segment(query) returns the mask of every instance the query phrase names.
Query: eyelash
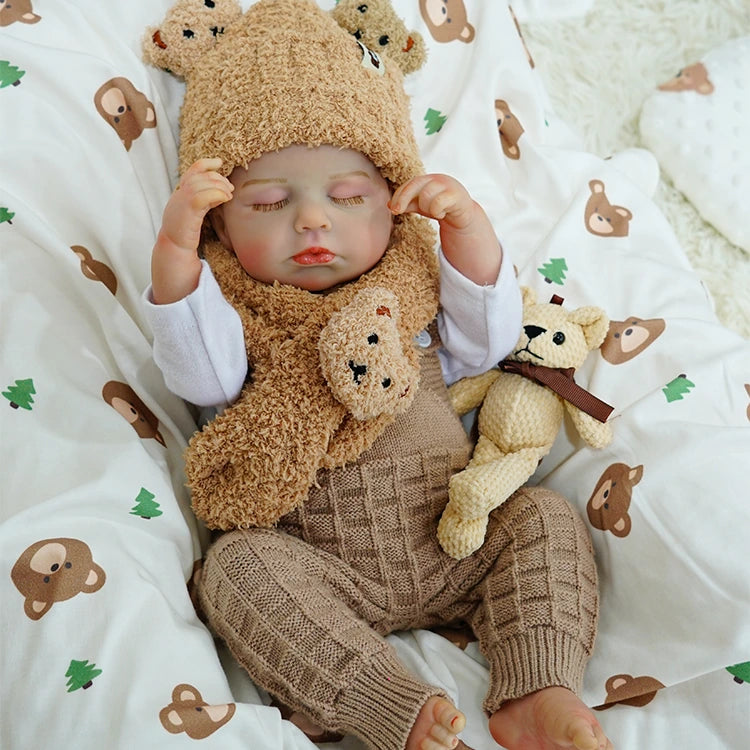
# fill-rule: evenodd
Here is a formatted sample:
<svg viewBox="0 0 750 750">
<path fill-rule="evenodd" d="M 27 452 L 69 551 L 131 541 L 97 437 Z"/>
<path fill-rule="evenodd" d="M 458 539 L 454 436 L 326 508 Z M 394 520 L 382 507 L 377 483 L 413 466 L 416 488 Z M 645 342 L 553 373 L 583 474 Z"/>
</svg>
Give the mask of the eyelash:
<svg viewBox="0 0 750 750">
<path fill-rule="evenodd" d="M 334 202 L 340 205 L 352 206 L 355 205 L 360 205 L 364 203 L 364 200 L 362 196 L 351 196 L 353 197 L 341 198 L 331 198 Z"/>
<path fill-rule="evenodd" d="M 268 204 L 252 204 L 252 210 L 263 212 L 279 210 L 288 204 L 288 199 L 281 199 L 283 200 Z M 364 198 L 361 196 L 351 196 L 353 197 L 339 198 L 332 197 L 331 200 L 335 203 L 339 205 L 349 206 L 360 205 L 364 203 Z"/>
<path fill-rule="evenodd" d="M 282 208 L 288 204 L 288 199 L 282 199 L 282 200 L 269 204 L 253 204 L 251 208 L 255 211 L 260 211 L 262 212 L 278 210 Z"/>
</svg>

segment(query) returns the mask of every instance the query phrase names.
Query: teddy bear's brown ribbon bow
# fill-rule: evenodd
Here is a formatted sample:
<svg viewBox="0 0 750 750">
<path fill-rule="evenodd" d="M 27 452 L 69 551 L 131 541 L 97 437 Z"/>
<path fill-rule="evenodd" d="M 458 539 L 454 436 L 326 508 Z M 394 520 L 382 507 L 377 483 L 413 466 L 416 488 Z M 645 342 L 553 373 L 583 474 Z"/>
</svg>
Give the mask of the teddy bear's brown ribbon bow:
<svg viewBox="0 0 750 750">
<path fill-rule="evenodd" d="M 526 362 L 520 362 L 506 359 L 499 363 L 499 368 L 504 372 L 520 375 L 548 387 L 564 399 L 602 423 L 606 422 L 614 407 L 599 399 L 585 389 L 575 383 L 574 376 L 575 368 L 553 368 Z"/>
</svg>

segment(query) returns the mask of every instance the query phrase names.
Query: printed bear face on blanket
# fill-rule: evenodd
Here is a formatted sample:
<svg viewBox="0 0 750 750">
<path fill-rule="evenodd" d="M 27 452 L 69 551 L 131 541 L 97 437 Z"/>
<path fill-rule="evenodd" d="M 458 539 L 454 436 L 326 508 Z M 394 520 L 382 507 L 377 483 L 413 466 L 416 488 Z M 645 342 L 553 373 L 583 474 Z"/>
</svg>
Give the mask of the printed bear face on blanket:
<svg viewBox="0 0 750 750">
<path fill-rule="evenodd" d="M 468 22 L 467 12 L 463 0 L 420 0 L 420 12 L 433 38 L 439 42 L 450 42 L 456 40 L 468 43 L 473 41 L 475 34 L 475 27 Z"/>
<path fill-rule="evenodd" d="M 321 368 L 335 398 L 349 410 L 355 418 L 361 420 L 370 419 L 381 414 L 395 414 L 403 412 L 411 403 L 418 387 L 419 370 L 417 363 L 405 355 L 398 329 L 399 305 L 397 296 L 385 288 L 376 287 L 360 291 L 352 302 L 333 315 L 321 333 L 319 344 Z"/>
<path fill-rule="evenodd" d="M 657 87 L 662 91 L 693 91 L 703 95 L 710 95 L 714 90 L 713 84 L 709 79 L 708 71 L 703 63 L 698 62 L 680 70 L 676 76 Z"/>
<path fill-rule="evenodd" d="M 172 702 L 168 705 L 161 709 L 159 716 L 163 727 L 172 734 L 186 733 L 191 739 L 205 739 L 231 720 L 235 713 L 236 707 L 235 703 L 216 705 L 210 705 L 204 701 L 199 691 L 192 685 L 184 683 L 174 687 L 172 694 Z"/>
<path fill-rule="evenodd" d="M 632 217 L 630 210 L 622 206 L 611 205 L 605 193 L 605 184 L 600 180 L 596 179 L 589 182 L 591 193 L 586 205 L 584 217 L 586 228 L 592 234 L 605 237 L 620 237 L 627 236 L 629 232 L 629 223 Z"/>
<path fill-rule="evenodd" d="M 643 465 L 631 467 L 623 463 L 614 463 L 607 468 L 601 476 L 587 504 L 587 515 L 592 526 L 603 531 L 610 531 L 617 537 L 625 537 L 631 532 L 632 522 L 629 512 L 633 487 L 641 481 L 643 474 Z"/>
<path fill-rule="evenodd" d="M 422 67 L 426 59 L 426 48 L 422 36 L 416 31 L 409 31 L 402 20 L 396 14 L 389 0 L 368 0 L 367 4 L 359 0 L 340 0 L 330 12 L 337 23 L 370 49 L 384 54 L 399 67 L 404 74 L 413 72 Z"/>
<path fill-rule="evenodd" d="M 104 570 L 93 561 L 91 550 L 87 544 L 77 539 L 56 538 L 38 541 L 27 548 L 15 563 L 11 571 L 11 578 L 18 589 L 25 598 L 24 611 L 31 620 L 38 620 L 47 613 L 55 602 L 65 601 L 81 593 L 92 593 L 99 590 L 105 584 L 106 576 Z"/>
<path fill-rule="evenodd" d="M 612 364 L 622 364 L 636 357 L 654 342 L 665 331 L 666 325 L 664 319 L 652 319 L 646 320 L 635 317 L 631 317 L 623 321 L 611 321 L 608 333 L 601 347 L 602 357 Z"/>
<path fill-rule="evenodd" d="M 41 16 L 33 12 L 31 0 L 0 0 L 0 27 L 4 27 L 16 22 L 28 24 L 34 24 L 41 20 Z"/>
<path fill-rule="evenodd" d="M 123 77 L 115 77 L 105 82 L 97 91 L 94 96 L 94 102 L 97 110 L 101 116 L 115 131 L 124 145 L 125 149 L 129 151 L 133 142 L 140 136 L 144 129 L 156 127 L 156 117 L 154 107 L 144 94 L 136 89 L 131 81 Z"/>
</svg>

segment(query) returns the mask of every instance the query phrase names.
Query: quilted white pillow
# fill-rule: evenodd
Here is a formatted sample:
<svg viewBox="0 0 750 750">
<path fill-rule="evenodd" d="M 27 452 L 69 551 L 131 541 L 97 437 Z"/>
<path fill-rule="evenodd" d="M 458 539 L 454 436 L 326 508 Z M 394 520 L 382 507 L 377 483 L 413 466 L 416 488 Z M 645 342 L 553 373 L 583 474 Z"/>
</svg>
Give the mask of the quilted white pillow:
<svg viewBox="0 0 750 750">
<path fill-rule="evenodd" d="M 750 79 L 750 36 L 736 38 L 709 52 L 699 61 L 682 69 L 675 78 L 663 84 L 643 103 L 640 119 L 640 131 L 644 144 L 653 151 L 665 173 L 679 190 L 691 201 L 702 216 L 733 243 L 750 252 L 750 218 L 747 213 L 746 200 L 750 190 L 750 98 L 748 86 Z"/>
</svg>

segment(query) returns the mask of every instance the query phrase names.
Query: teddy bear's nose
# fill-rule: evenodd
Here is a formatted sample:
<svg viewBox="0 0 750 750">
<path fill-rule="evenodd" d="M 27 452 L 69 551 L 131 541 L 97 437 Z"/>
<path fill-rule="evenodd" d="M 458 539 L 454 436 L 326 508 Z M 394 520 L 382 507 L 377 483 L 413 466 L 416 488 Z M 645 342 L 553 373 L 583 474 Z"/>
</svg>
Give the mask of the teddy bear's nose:
<svg viewBox="0 0 750 750">
<path fill-rule="evenodd" d="M 546 329 L 538 326 L 532 325 L 524 325 L 524 331 L 529 339 L 531 340 L 544 333 Z"/>
</svg>

